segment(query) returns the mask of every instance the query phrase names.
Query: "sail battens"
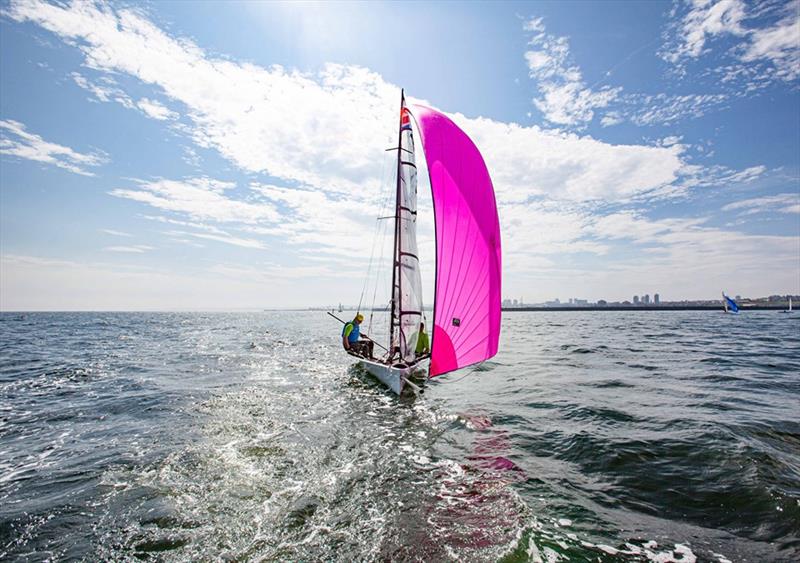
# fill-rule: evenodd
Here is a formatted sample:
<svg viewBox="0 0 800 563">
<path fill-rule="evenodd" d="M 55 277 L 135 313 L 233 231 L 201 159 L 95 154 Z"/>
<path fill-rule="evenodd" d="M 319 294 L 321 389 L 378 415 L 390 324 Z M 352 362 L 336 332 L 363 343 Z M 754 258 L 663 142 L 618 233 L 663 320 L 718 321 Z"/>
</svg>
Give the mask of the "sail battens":
<svg viewBox="0 0 800 563">
<path fill-rule="evenodd" d="M 396 236 L 394 254 L 393 289 L 391 329 L 390 333 L 391 349 L 398 345 L 401 359 L 409 363 L 414 360 L 419 327 L 419 321 L 417 317 L 421 316 L 422 305 L 421 278 L 416 237 L 417 203 L 417 170 L 415 162 L 415 149 L 410 117 L 404 98 L 401 98 L 399 145 L 397 160 Z"/>
<path fill-rule="evenodd" d="M 500 324 L 501 257 L 499 224 L 492 182 L 480 152 L 466 134 L 445 115 L 433 109 L 417 105 L 413 106 L 428 167 L 434 206 L 437 257 L 430 377 L 439 375 L 486 360 L 496 354 L 499 340 Z"/>
</svg>

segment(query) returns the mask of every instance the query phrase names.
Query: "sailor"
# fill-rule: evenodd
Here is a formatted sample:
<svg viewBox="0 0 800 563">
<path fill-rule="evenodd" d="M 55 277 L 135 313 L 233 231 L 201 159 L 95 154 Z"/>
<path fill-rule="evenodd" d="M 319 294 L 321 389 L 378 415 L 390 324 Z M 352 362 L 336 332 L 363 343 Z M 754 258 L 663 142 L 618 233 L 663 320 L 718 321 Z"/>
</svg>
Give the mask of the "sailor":
<svg viewBox="0 0 800 563">
<path fill-rule="evenodd" d="M 417 341 L 415 352 L 417 357 L 430 354 L 430 347 L 428 334 L 424 331 L 424 323 L 420 323 L 419 331 Z"/>
<path fill-rule="evenodd" d="M 345 324 L 342 333 L 342 342 L 344 349 L 353 354 L 373 359 L 373 349 L 374 343 L 368 339 L 360 339 L 360 325 L 364 318 L 361 313 L 357 313 L 353 320 Z"/>
</svg>

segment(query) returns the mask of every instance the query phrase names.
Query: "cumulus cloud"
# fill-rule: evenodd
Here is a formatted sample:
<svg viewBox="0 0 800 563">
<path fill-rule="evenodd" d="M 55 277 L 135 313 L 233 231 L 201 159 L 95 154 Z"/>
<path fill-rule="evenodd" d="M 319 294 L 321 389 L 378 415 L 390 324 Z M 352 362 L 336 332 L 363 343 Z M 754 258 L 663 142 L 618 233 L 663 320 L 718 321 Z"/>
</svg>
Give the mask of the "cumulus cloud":
<svg viewBox="0 0 800 563">
<path fill-rule="evenodd" d="M 46 141 L 40 136 L 27 131 L 25 125 L 17 121 L 11 120 L 0 120 L 0 154 L 2 154 L 52 165 L 80 175 L 94 176 L 93 172 L 88 171 L 85 167 L 96 167 L 108 161 L 106 155 L 97 152 L 88 154 L 80 153 L 69 147 Z"/>
<path fill-rule="evenodd" d="M 674 182 L 683 171 L 682 146 L 656 147 L 637 145 L 614 145 L 574 134 L 544 130 L 535 126 L 529 127 L 482 118 L 470 119 L 456 113 L 453 118 L 473 139 L 481 149 L 491 171 L 496 191 L 501 202 L 515 202 L 524 201 L 533 196 L 546 196 L 550 198 L 577 201 L 605 200 L 610 201 L 626 200 L 637 194 L 646 193 Z"/>
<path fill-rule="evenodd" d="M 616 99 L 622 89 L 606 87 L 596 90 L 587 87 L 583 80 L 580 68 L 571 61 L 568 38 L 556 36 L 546 33 L 542 18 L 534 18 L 525 23 L 525 30 L 533 33 L 529 43 L 531 49 L 525 52 L 524 56 L 529 69 L 530 76 L 536 80 L 540 96 L 533 100 L 534 105 L 540 110 L 548 121 L 561 125 L 572 126 L 585 124 L 594 118 L 594 110 L 606 107 Z"/>
</svg>

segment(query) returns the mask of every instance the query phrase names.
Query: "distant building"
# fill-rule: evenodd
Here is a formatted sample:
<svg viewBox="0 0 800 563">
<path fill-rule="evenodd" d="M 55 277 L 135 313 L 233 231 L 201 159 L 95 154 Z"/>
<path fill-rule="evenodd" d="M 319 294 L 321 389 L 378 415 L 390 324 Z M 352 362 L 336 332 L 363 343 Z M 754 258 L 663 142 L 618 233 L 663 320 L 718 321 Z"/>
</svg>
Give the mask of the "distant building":
<svg viewBox="0 0 800 563">
<path fill-rule="evenodd" d="M 736 300 L 739 301 L 742 299 L 740 294 L 739 296 L 738 293 L 735 297 Z"/>
<path fill-rule="evenodd" d="M 597 305 L 600 306 L 605 306 L 607 305 L 607 301 L 601 299 L 597 301 Z"/>
<path fill-rule="evenodd" d="M 650 303 L 650 298 L 649 294 L 645 294 L 642 299 L 642 303 L 645 305 L 649 305 Z"/>
<path fill-rule="evenodd" d="M 514 307 L 518 306 L 518 300 L 516 299 L 513 300 L 513 305 Z"/>
<path fill-rule="evenodd" d="M 658 293 L 654 294 L 654 303 L 655 305 L 659 305 L 660 303 L 660 297 Z"/>
<path fill-rule="evenodd" d="M 575 298 L 572 303 L 577 306 L 584 306 L 588 305 L 588 300 Z"/>
<path fill-rule="evenodd" d="M 638 295 L 634 295 L 633 298 L 633 303 L 634 305 L 638 305 L 640 301 L 639 302 L 639 297 Z"/>
</svg>

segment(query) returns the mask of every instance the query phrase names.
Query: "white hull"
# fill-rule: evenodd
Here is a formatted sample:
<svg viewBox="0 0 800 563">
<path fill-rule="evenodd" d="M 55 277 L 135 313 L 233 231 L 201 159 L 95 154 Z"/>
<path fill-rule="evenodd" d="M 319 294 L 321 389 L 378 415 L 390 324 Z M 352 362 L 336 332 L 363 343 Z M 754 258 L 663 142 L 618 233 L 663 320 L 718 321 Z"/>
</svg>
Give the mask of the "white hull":
<svg viewBox="0 0 800 563">
<path fill-rule="evenodd" d="M 407 381 L 413 374 L 424 370 L 424 361 L 410 366 L 400 368 L 373 361 L 363 359 L 359 362 L 367 371 L 379 380 L 397 395 L 401 395 Z"/>
</svg>

